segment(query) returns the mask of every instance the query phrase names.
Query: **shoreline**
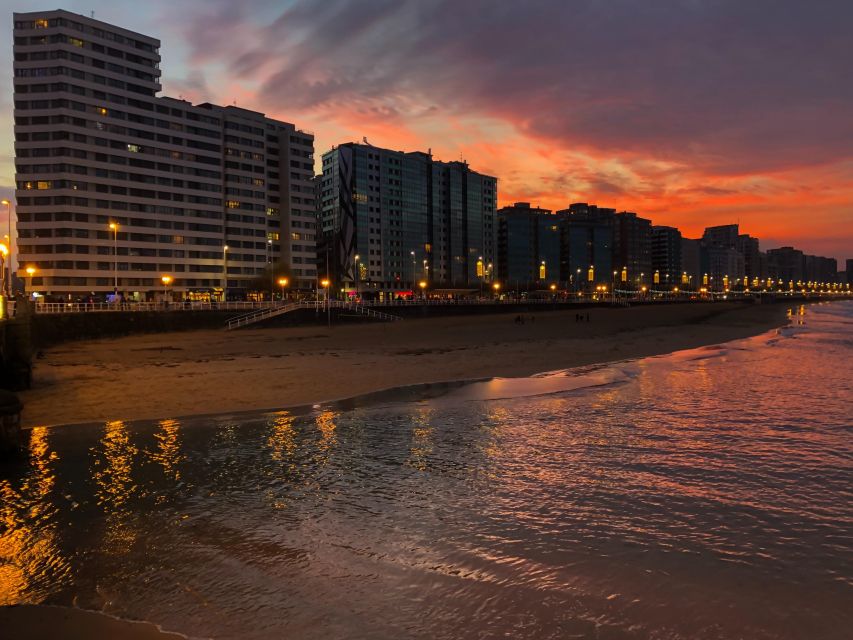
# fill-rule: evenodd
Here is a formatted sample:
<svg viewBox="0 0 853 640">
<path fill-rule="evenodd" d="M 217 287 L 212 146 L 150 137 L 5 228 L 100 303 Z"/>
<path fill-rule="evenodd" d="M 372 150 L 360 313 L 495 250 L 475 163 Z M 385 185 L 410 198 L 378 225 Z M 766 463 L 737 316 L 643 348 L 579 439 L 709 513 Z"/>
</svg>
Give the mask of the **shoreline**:
<svg viewBox="0 0 853 640">
<path fill-rule="evenodd" d="M 526 377 L 543 372 L 652 356 L 753 336 L 787 324 L 786 305 L 744 305 L 740 303 L 583 310 L 581 314 L 564 311 L 530 315 L 522 326 L 512 316 L 494 315 L 408 320 L 399 323 L 267 328 L 226 333 L 216 330 L 137 335 L 67 343 L 45 350 L 44 357 L 37 360 L 33 389 L 22 393 L 24 426 L 67 426 L 115 420 L 153 420 L 194 416 L 259 413 L 346 402 L 361 396 L 417 385 L 460 384 L 473 380 Z"/>
</svg>

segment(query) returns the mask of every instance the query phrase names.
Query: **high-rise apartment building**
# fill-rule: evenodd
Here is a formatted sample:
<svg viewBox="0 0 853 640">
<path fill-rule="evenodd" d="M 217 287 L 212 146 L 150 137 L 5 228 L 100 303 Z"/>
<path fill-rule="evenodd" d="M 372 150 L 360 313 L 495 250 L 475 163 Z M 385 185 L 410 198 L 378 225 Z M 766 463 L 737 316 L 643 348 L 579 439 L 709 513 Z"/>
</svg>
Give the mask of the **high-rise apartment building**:
<svg viewBox="0 0 853 640">
<path fill-rule="evenodd" d="M 689 289 L 696 289 L 701 288 L 703 282 L 702 259 L 701 240 L 697 239 L 682 238 L 681 243 L 681 258 L 682 286 L 686 285 Z"/>
<path fill-rule="evenodd" d="M 762 262 L 759 239 L 746 234 L 738 234 L 736 242 L 736 249 L 740 252 L 744 259 L 744 275 L 749 282 L 766 279 L 766 268 L 762 269 Z"/>
<path fill-rule="evenodd" d="M 537 287 L 542 288 L 560 280 L 560 234 L 559 219 L 550 210 L 534 207 L 522 202 L 498 209 L 498 279 L 508 289 Z"/>
<path fill-rule="evenodd" d="M 26 277 L 29 290 L 63 296 L 117 291 L 141 299 L 163 289 L 162 276 L 170 276 L 169 289 L 173 295 L 236 293 L 265 288 L 266 275 L 289 275 L 294 286 L 312 287 L 316 279 L 314 256 L 313 136 L 255 112 L 156 96 L 160 89 L 160 40 L 62 10 L 14 14 L 14 73 L 16 177 L 20 275 Z"/>
<path fill-rule="evenodd" d="M 568 288 L 574 290 L 582 290 L 600 284 L 614 283 L 616 279 L 614 275 L 613 248 L 615 217 L 615 210 L 585 203 L 573 203 L 568 208 L 557 212 L 560 221 L 561 237 L 561 279 Z"/>
<path fill-rule="evenodd" d="M 651 233 L 651 245 L 652 271 L 657 277 L 659 285 L 670 287 L 680 286 L 682 278 L 682 236 L 678 229 L 668 226 L 652 226 Z"/>
<path fill-rule="evenodd" d="M 805 269 L 805 262 L 803 252 L 792 247 L 782 247 L 775 249 L 771 249 L 767 251 L 768 264 L 768 276 L 774 280 L 780 280 L 784 283 L 791 282 L 795 283 L 804 281 Z"/>
<path fill-rule="evenodd" d="M 718 289 L 723 289 L 726 281 L 731 288 L 737 283 L 742 283 L 743 279 L 746 274 L 746 261 L 741 248 L 750 244 L 740 237 L 738 224 L 731 224 L 706 228 L 702 237 L 703 253 L 703 271 L 709 276 L 711 285 Z"/>
<path fill-rule="evenodd" d="M 324 270 L 328 259 L 330 277 L 336 286 L 356 288 L 361 291 L 394 292 L 417 288 L 422 280 L 432 288 L 463 288 L 477 286 L 493 278 L 497 260 L 496 190 L 497 178 L 473 172 L 465 162 L 441 162 L 433 159 L 431 153 L 395 151 L 357 143 L 345 143 L 323 154 L 323 172 L 320 188 L 320 215 L 322 242 L 319 254 L 319 269 Z"/>
<path fill-rule="evenodd" d="M 651 282 L 652 274 L 651 245 L 651 221 L 637 216 L 634 212 L 620 212 L 615 215 L 614 234 L 614 267 L 618 269 L 621 267 L 627 271 L 628 282 L 635 284 L 647 284 Z"/>
</svg>

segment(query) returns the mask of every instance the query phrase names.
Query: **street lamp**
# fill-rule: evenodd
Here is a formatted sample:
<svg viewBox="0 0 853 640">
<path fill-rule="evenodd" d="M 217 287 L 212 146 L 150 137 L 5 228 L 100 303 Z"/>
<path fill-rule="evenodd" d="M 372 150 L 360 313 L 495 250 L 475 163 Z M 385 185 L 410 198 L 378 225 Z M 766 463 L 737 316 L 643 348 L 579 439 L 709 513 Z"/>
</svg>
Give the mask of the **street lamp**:
<svg viewBox="0 0 853 640">
<path fill-rule="evenodd" d="M 222 279 L 222 301 L 223 303 L 227 301 L 227 252 L 229 249 L 228 245 L 223 245 L 223 256 Z"/>
<path fill-rule="evenodd" d="M 322 288 L 326 289 L 325 294 L 326 303 L 327 309 L 327 324 L 330 328 L 331 321 L 330 320 L 330 295 L 329 289 L 330 281 L 327 277 L 321 281 Z"/>
<path fill-rule="evenodd" d="M 109 227 L 113 232 L 113 236 L 114 272 L 114 294 L 117 298 L 118 284 L 117 250 L 117 233 L 119 225 L 114 222 L 110 222 Z"/>
<path fill-rule="evenodd" d="M 161 278 L 164 288 L 164 300 L 167 296 L 167 290 L 169 285 L 172 281 L 173 280 L 171 276 L 167 275 L 163 275 Z"/>
<path fill-rule="evenodd" d="M 6 279 L 7 289 L 7 293 L 10 297 L 12 293 L 12 275 L 13 253 L 12 241 L 11 222 L 11 201 L 7 199 L 3 199 L 1 203 L 7 206 L 8 243 L 8 278 Z"/>
<path fill-rule="evenodd" d="M 427 286 L 427 282 L 423 280 L 419 282 L 419 286 L 421 290 L 423 300 L 424 298 L 425 300 L 425 290 Z"/>
<path fill-rule="evenodd" d="M 278 279 L 278 283 L 281 288 L 281 296 L 282 302 L 284 299 L 284 290 L 288 283 L 288 279 L 283 277 Z"/>
<path fill-rule="evenodd" d="M 3 284 L 0 288 L 0 294 L 6 291 L 6 266 L 7 257 L 9 254 L 9 250 L 6 244 L 0 243 L 0 284 Z"/>
<path fill-rule="evenodd" d="M 416 280 L 416 255 L 414 250 L 413 250 L 409 253 L 412 257 L 412 263 L 413 267 L 412 274 L 412 283 L 414 289 L 414 284 Z"/>
<path fill-rule="evenodd" d="M 31 265 L 26 268 L 26 271 L 27 275 L 30 279 L 30 289 L 32 290 L 33 286 L 32 281 L 32 279 L 36 271 L 36 268 Z"/>
<path fill-rule="evenodd" d="M 356 296 L 357 298 L 359 291 L 359 280 L 360 276 L 359 269 L 359 263 L 360 255 L 356 254 L 354 257 L 354 272 L 353 277 Z"/>
<path fill-rule="evenodd" d="M 270 270 L 270 302 L 272 303 L 274 292 L 274 270 L 273 247 L 273 242 L 271 238 L 268 238 L 267 243 L 267 257 Z"/>
</svg>

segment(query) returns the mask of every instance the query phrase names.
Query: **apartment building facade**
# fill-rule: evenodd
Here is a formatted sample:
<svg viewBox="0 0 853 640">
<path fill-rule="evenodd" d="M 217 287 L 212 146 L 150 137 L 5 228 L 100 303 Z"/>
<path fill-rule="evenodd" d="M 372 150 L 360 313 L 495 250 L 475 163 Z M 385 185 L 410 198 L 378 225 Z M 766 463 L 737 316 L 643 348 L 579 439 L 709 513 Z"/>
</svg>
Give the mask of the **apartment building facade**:
<svg viewBox="0 0 853 640">
<path fill-rule="evenodd" d="M 318 251 L 319 270 L 324 271 L 328 262 L 328 276 L 336 287 L 388 293 L 418 289 L 422 281 L 431 288 L 475 288 L 491 278 L 497 263 L 496 178 L 473 172 L 465 162 L 441 162 L 433 159 L 431 153 L 396 151 L 358 143 L 345 143 L 323 154 L 319 217 L 321 241 Z"/>
<path fill-rule="evenodd" d="M 116 292 L 141 300 L 165 289 L 164 276 L 168 278 L 168 296 L 245 294 L 276 274 L 289 276 L 294 286 L 312 287 L 316 279 L 314 249 L 313 136 L 290 125 L 247 110 L 161 97 L 159 40 L 64 10 L 14 14 L 14 99 L 19 271 L 29 290 L 62 297 Z"/>
<path fill-rule="evenodd" d="M 536 207 L 531 207 L 529 203 L 520 202 L 498 210 L 498 280 L 507 289 L 514 289 L 536 287 L 543 288 L 560 280 L 561 237 L 558 217 L 549 210 Z"/>
</svg>

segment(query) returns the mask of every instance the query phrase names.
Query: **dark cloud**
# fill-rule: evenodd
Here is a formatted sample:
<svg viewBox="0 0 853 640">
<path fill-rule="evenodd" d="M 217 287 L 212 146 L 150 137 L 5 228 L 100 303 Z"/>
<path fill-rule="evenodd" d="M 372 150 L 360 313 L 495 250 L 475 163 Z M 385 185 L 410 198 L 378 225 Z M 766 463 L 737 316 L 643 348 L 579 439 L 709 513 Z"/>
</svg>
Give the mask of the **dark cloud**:
<svg viewBox="0 0 853 640">
<path fill-rule="evenodd" d="M 633 0 L 532 1 L 509 3 L 469 0 L 366 1 L 296 0 L 265 23 L 253 22 L 252 2 L 204 3 L 208 10 L 201 29 L 194 23 L 190 40 L 199 58 L 222 57 L 236 75 L 266 69 L 260 99 L 283 110 L 336 107 L 396 115 L 416 114 L 433 105 L 452 114 L 474 113 L 506 119 L 526 134 L 569 147 L 612 153 L 636 153 L 716 172 L 743 173 L 833 162 L 849 156 L 853 135 L 853 3 L 830 0 L 814 3 L 791 0 L 686 0 L 679 2 L 637 2 Z"/>
</svg>

